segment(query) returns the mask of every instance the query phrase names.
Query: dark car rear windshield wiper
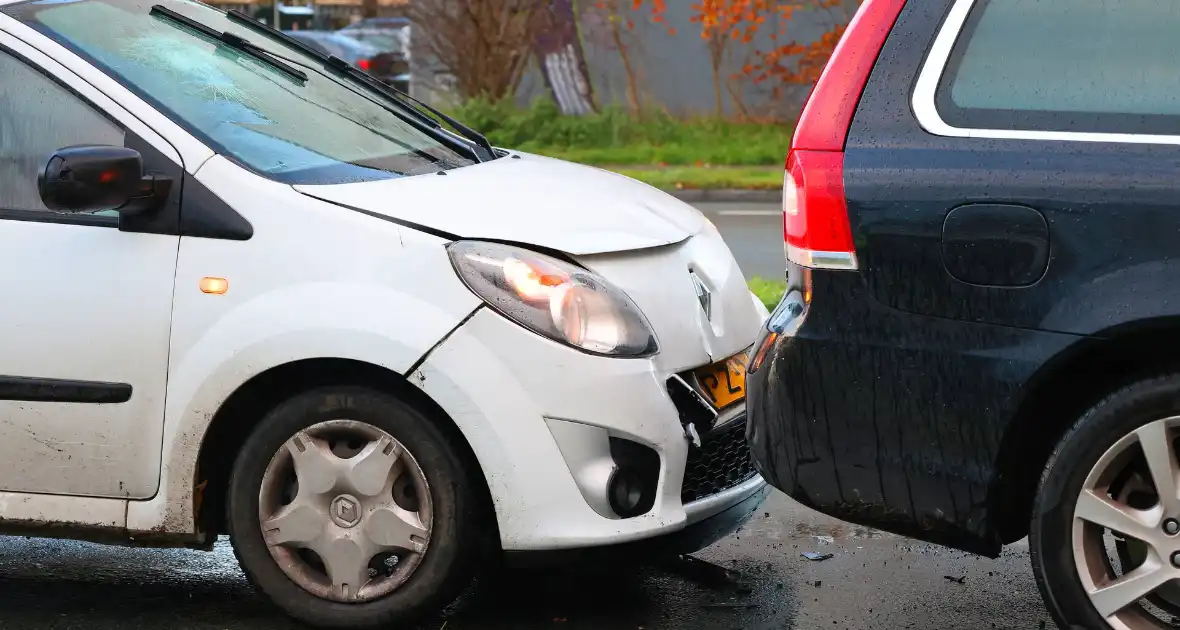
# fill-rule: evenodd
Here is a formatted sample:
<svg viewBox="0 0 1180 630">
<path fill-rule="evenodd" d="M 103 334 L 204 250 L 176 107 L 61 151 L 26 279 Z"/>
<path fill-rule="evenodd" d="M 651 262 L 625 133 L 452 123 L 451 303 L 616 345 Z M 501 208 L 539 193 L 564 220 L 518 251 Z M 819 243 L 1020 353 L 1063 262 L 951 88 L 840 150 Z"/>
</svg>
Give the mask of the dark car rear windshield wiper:
<svg viewBox="0 0 1180 630">
<path fill-rule="evenodd" d="M 305 72 L 274 56 L 264 49 L 233 33 L 219 31 L 161 5 L 154 5 L 150 11 L 150 15 L 156 15 L 215 39 L 225 44 L 283 72 L 300 81 L 306 82 L 309 77 Z"/>
<path fill-rule="evenodd" d="M 413 97 L 384 83 L 335 55 L 326 54 L 287 34 L 270 26 L 260 22 L 248 14 L 236 9 L 227 12 L 228 18 L 251 29 L 279 39 L 315 58 L 322 60 L 329 68 L 355 78 L 385 96 L 398 102 L 409 110 L 421 120 L 436 129 L 441 129 L 440 120 L 450 126 L 462 136 L 487 152 L 487 159 L 494 159 L 498 156 L 486 137 L 468 126 Z M 482 161 L 477 151 L 476 158 Z"/>
</svg>

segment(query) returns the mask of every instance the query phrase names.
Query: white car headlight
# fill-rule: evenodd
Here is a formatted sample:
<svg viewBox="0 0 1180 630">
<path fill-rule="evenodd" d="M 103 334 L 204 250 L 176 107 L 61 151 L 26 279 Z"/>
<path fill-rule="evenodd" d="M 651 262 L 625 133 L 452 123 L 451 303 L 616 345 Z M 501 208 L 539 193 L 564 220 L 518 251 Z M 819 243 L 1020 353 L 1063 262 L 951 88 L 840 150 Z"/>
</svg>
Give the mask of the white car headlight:
<svg viewBox="0 0 1180 630">
<path fill-rule="evenodd" d="M 658 344 L 653 330 L 638 306 L 622 291 L 593 272 L 548 256 L 517 247 L 497 243 L 477 241 L 457 241 L 448 246 L 450 257 L 459 276 L 473 292 L 505 317 L 534 332 L 591 354 L 619 357 L 646 357 L 658 353 Z"/>
</svg>

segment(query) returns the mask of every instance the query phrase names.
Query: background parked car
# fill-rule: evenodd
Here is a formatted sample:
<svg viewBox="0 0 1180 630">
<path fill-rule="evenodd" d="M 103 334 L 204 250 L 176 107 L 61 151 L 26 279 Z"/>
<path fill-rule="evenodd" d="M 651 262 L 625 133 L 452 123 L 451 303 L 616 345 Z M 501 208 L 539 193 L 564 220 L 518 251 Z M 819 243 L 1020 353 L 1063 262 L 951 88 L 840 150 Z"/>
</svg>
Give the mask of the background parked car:
<svg viewBox="0 0 1180 630">
<path fill-rule="evenodd" d="M 411 23 L 408 18 L 390 17 L 376 17 L 363 19 L 341 29 L 343 31 L 348 31 L 368 29 L 380 29 L 395 30 L 409 27 Z"/>
<path fill-rule="evenodd" d="M 411 22 L 404 18 L 370 18 L 341 29 L 338 33 L 371 46 L 378 50 L 378 55 L 373 59 L 374 74 L 404 92 L 409 92 L 410 74 L 410 50 Z"/>
<path fill-rule="evenodd" d="M 329 31 L 296 30 L 284 32 L 289 36 L 299 40 L 322 53 L 333 55 L 345 60 L 363 70 L 372 72 L 372 60 L 379 54 L 378 50 L 371 46 L 345 36 Z"/>
<path fill-rule="evenodd" d="M 298 30 L 285 33 L 311 46 L 322 53 L 334 55 L 369 73 L 378 79 L 399 89 L 405 93 L 408 89 L 409 79 L 408 68 L 404 68 L 396 56 L 382 51 L 371 45 L 352 38 L 338 32 Z"/>
</svg>

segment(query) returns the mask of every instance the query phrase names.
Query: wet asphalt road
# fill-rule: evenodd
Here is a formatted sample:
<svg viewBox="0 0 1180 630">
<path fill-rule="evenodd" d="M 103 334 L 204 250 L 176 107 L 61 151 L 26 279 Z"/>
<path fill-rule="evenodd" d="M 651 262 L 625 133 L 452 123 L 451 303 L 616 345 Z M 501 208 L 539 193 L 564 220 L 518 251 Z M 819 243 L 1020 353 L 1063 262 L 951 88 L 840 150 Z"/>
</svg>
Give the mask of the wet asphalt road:
<svg viewBox="0 0 1180 630">
<path fill-rule="evenodd" d="M 696 555 L 735 572 L 730 576 L 708 564 L 678 564 L 646 568 L 610 567 L 508 572 L 493 585 L 476 588 L 445 616 L 422 626 L 424 630 L 560 629 L 564 630 L 781 629 L 880 628 L 925 630 L 1037 629 L 1047 619 L 1029 570 L 1027 548 L 1015 545 L 998 560 L 984 560 L 846 525 L 815 515 L 780 495 L 773 495 L 751 523 L 736 535 Z M 0 628 L 194 630 L 268 630 L 300 627 L 283 617 L 246 583 L 225 540 L 212 552 L 112 548 L 81 543 L 0 537 Z M 800 558 L 801 550 L 835 554 L 821 563 Z M 943 577 L 965 578 L 961 585 Z"/>
<path fill-rule="evenodd" d="M 747 278 L 758 276 L 769 279 L 783 278 L 785 265 L 782 235 L 782 207 L 776 203 L 711 203 L 703 202 L 695 204 L 716 226 L 730 247 Z"/>
</svg>

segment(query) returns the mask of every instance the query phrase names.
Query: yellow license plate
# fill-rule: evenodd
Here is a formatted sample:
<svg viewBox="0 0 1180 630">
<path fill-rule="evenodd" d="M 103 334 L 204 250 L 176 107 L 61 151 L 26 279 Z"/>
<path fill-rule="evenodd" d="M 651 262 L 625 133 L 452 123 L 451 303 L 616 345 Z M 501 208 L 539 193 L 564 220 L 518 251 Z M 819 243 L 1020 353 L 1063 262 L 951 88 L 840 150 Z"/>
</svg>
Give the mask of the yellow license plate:
<svg viewBox="0 0 1180 630">
<path fill-rule="evenodd" d="M 748 352 L 743 352 L 724 361 L 701 368 L 695 371 L 696 378 L 702 392 L 709 401 L 718 409 L 723 409 L 744 400 L 746 394 L 745 387 L 746 370 L 749 357 Z"/>
</svg>

